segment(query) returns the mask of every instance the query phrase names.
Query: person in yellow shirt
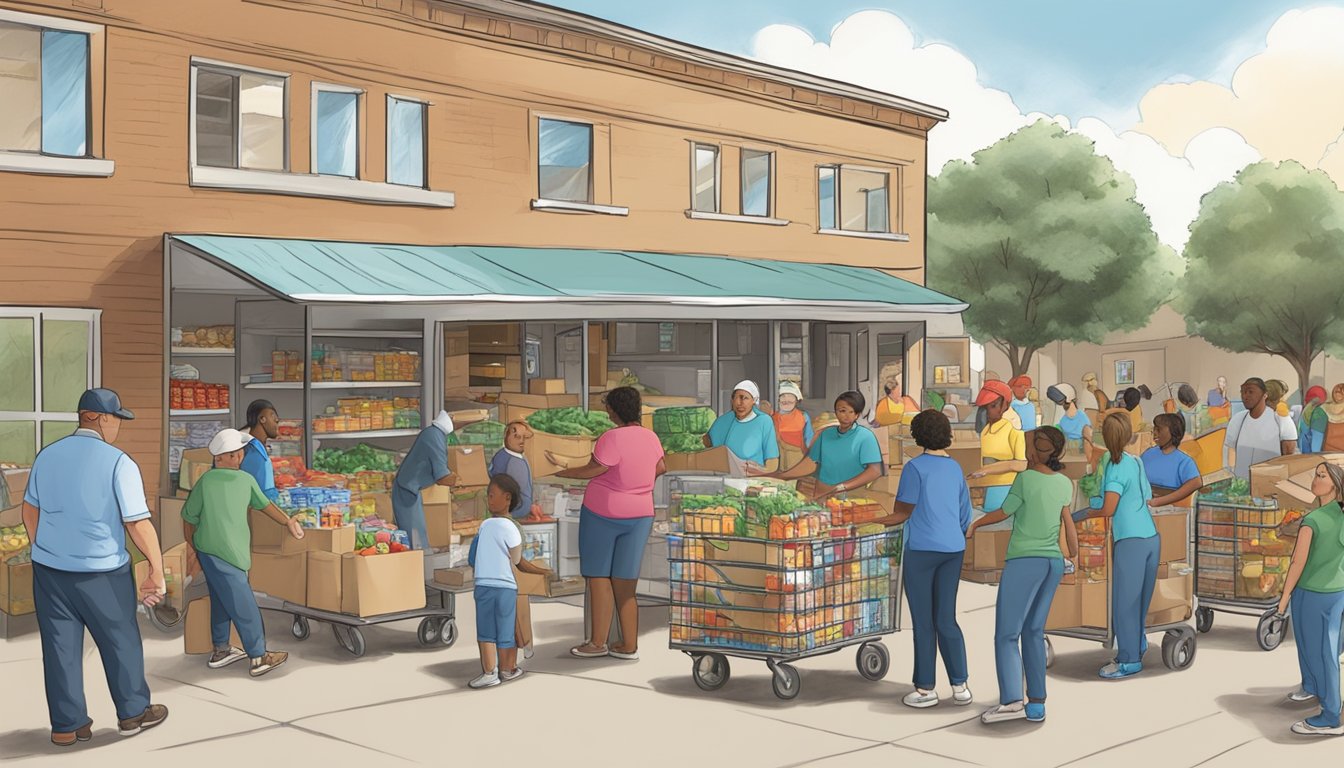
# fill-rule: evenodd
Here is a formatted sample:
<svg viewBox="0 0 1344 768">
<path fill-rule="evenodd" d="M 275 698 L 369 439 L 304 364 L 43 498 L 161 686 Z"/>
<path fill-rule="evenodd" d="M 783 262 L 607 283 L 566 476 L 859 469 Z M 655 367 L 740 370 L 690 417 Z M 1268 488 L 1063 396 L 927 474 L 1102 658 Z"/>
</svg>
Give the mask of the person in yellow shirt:
<svg viewBox="0 0 1344 768">
<path fill-rule="evenodd" d="M 899 425 L 909 425 L 919 412 L 919 405 L 911 398 L 904 395 L 899 377 L 895 377 L 888 380 L 884 385 L 885 395 L 874 408 L 873 421 L 880 427 L 887 427 Z"/>
<path fill-rule="evenodd" d="M 984 409 L 987 421 L 980 435 L 982 460 L 987 464 L 984 468 L 970 475 L 971 479 L 993 478 L 994 485 L 986 488 L 984 511 L 989 512 L 1000 509 L 1018 473 L 1027 470 L 1025 434 L 1005 417 L 1014 396 L 1011 389 L 1001 381 L 987 381 L 983 386 L 975 401 L 976 405 Z"/>
</svg>

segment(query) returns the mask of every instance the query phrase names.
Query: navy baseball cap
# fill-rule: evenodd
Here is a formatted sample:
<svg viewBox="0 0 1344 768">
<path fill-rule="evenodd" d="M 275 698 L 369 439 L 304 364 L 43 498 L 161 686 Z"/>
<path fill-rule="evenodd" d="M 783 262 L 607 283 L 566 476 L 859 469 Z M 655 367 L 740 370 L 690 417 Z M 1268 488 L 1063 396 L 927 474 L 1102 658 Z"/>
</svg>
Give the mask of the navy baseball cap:
<svg viewBox="0 0 1344 768">
<path fill-rule="evenodd" d="M 117 393 L 109 389 L 98 388 L 85 391 L 79 401 L 77 409 L 80 412 L 88 412 L 114 415 L 125 420 L 131 420 L 135 418 L 134 414 L 129 410 L 124 408 Z"/>
</svg>

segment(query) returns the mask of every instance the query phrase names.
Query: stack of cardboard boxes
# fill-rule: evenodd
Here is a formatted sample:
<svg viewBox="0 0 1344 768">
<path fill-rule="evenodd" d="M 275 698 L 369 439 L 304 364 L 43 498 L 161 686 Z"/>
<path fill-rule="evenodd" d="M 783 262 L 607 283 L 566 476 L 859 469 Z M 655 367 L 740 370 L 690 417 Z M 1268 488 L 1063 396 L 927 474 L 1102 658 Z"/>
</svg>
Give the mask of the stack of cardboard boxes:
<svg viewBox="0 0 1344 768">
<path fill-rule="evenodd" d="M 0 542 L 0 579 L 0 637 L 9 637 L 35 629 L 33 587 L 33 572 L 30 556 L 31 547 L 26 543 L 26 531 L 21 535 L 12 532 L 8 542 Z M 0 527 L 12 531 L 21 530 L 23 525 L 21 507 L 28 476 L 28 469 L 0 469 Z"/>
</svg>

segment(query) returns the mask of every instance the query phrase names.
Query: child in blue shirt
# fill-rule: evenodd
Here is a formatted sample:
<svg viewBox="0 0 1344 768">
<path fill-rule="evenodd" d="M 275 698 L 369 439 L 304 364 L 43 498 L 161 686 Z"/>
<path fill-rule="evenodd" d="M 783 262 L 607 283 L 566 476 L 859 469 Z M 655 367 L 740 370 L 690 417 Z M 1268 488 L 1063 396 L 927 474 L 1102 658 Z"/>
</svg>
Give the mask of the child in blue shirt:
<svg viewBox="0 0 1344 768">
<path fill-rule="evenodd" d="M 519 506 L 521 493 L 516 481 L 508 475 L 500 474 L 491 479 L 487 492 L 487 505 L 492 517 L 483 522 L 469 552 L 469 561 L 474 570 L 477 636 L 483 673 L 468 684 L 471 689 L 482 689 L 515 679 L 524 672 L 517 662 L 517 649 L 515 638 L 517 584 L 512 568 L 521 561 L 522 539 L 520 528 L 508 517 Z"/>
</svg>

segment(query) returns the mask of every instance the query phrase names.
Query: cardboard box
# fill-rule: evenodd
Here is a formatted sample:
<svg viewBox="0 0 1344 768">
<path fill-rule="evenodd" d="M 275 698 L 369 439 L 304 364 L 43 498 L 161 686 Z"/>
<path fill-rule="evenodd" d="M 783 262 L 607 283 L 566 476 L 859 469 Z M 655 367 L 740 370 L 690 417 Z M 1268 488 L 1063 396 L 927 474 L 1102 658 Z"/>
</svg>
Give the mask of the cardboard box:
<svg viewBox="0 0 1344 768">
<path fill-rule="evenodd" d="M 517 583 L 519 595 L 551 596 L 550 585 L 556 574 L 537 574 L 525 573 L 514 566 L 513 573 Z"/>
<path fill-rule="evenodd" d="M 0 507 L 19 507 L 22 503 L 30 473 L 30 468 L 0 469 L 0 477 L 3 483 L 2 487 L 8 487 L 8 496 L 0 499 Z"/>
<path fill-rule="evenodd" d="M 385 521 L 395 523 L 395 517 L 390 494 L 382 492 L 372 492 L 364 494 L 364 499 L 373 501 L 375 515 L 379 518 Z"/>
<path fill-rule="evenodd" d="M 449 357 L 456 357 L 469 355 L 470 349 L 470 333 L 466 330 L 461 330 L 457 331 L 444 331 L 444 354 Z"/>
<path fill-rule="evenodd" d="M 353 554 L 343 554 L 341 612 L 362 617 L 420 609 L 426 605 L 424 577 L 424 551 L 413 551 L 365 557 Z"/>
<path fill-rule="evenodd" d="M 453 507 L 451 502 L 446 504 L 428 504 L 424 505 L 429 546 L 436 549 L 450 546 L 453 538 Z"/>
<path fill-rule="evenodd" d="M 189 491 L 202 476 L 213 467 L 213 457 L 207 448 L 185 450 L 182 455 L 179 471 L 179 488 Z"/>
<path fill-rule="evenodd" d="M 309 547 L 305 540 L 295 539 L 286 525 L 280 525 L 263 512 L 252 509 L 249 513 L 249 520 L 251 531 L 251 548 L 254 553 L 279 554 L 295 554 L 305 552 Z"/>
<path fill-rule="evenodd" d="M 554 475 L 564 469 L 584 466 L 591 458 L 596 438 L 581 436 L 560 436 L 534 430 L 534 437 L 526 443 L 525 454 L 532 469 L 534 478 L 540 478 Z M 557 457 L 563 465 L 559 465 L 548 460 L 546 456 L 548 452 Z"/>
<path fill-rule="evenodd" d="M 1045 626 L 1046 630 L 1072 628 L 1082 626 L 1082 587 L 1075 582 L 1071 584 L 1060 583 L 1053 598 Z"/>
<path fill-rule="evenodd" d="M 1080 591 L 1081 615 L 1081 626 L 1097 628 L 1106 628 L 1108 619 L 1108 595 L 1111 585 L 1106 582 L 1081 582 L 1077 586 Z"/>
<path fill-rule="evenodd" d="M 447 586 L 458 588 L 473 587 L 473 570 L 470 565 L 434 570 L 434 582 Z"/>
<path fill-rule="evenodd" d="M 183 523 L 181 515 L 186 499 L 175 497 L 159 497 L 155 514 L 156 530 L 159 537 L 161 549 L 165 551 L 185 541 Z"/>
<path fill-rule="evenodd" d="M 967 548 L 965 563 L 965 567 L 972 570 L 1001 570 L 1006 559 L 1007 549 L 1012 530 L 1012 521 L 1008 520 L 994 525 L 977 528 Z"/>
<path fill-rule="evenodd" d="M 889 466 L 902 466 L 905 460 L 905 447 L 907 443 L 913 444 L 911 439 L 894 432 L 889 432 L 887 443 L 887 451 L 886 455 Z"/>
<path fill-rule="evenodd" d="M 457 476 L 459 486 L 487 486 L 490 479 L 487 468 L 487 461 L 484 447 L 474 445 L 448 446 L 448 465 L 451 473 Z M 439 499 L 434 503 L 440 503 Z"/>
<path fill-rule="evenodd" d="M 465 354 L 444 357 L 444 389 L 446 393 L 463 393 L 470 388 L 470 356 Z"/>
<path fill-rule="evenodd" d="M 554 394 L 530 394 L 508 393 L 501 395 L 499 403 L 499 422 L 506 424 L 516 421 L 524 420 L 536 411 L 564 407 L 579 407 L 581 397 L 577 394 L 564 394 L 562 384 L 562 392 Z"/>
<path fill-rule="evenodd" d="M 983 468 L 980 444 L 978 438 L 972 440 L 958 439 L 963 436 L 954 433 L 954 441 L 947 451 L 950 457 L 954 459 L 962 469 L 964 474 L 969 475 Z M 903 446 L 906 461 L 918 456 L 924 451 L 911 440 L 904 441 Z"/>
<path fill-rule="evenodd" d="M 33 567 L 31 563 L 14 564 L 0 563 L 0 611 L 11 616 L 21 616 L 35 612 L 33 585 Z"/>
<path fill-rule="evenodd" d="M 252 560 L 252 567 L 249 573 L 249 581 L 255 591 L 261 592 L 281 600 L 300 605 L 305 604 L 306 598 L 307 576 L 306 570 L 309 552 L 303 551 L 293 554 L 270 554 L 253 551 Z"/>
<path fill-rule="evenodd" d="M 725 474 L 734 477 L 746 477 L 745 463 L 734 455 L 724 446 L 720 446 L 692 453 L 672 453 L 666 455 L 664 461 L 669 472 L 704 472 Z"/>
<path fill-rule="evenodd" d="M 487 496 L 487 489 L 476 487 L 455 489 L 452 495 L 452 518 L 456 521 L 476 521 L 483 520 L 489 516 L 486 500 Z"/>
<path fill-rule="evenodd" d="M 1089 464 L 1087 460 L 1080 456 L 1071 457 L 1067 456 L 1062 460 L 1063 468 L 1062 473 L 1076 483 L 1081 480 L 1089 474 Z"/>
<path fill-rule="evenodd" d="M 208 654 L 214 650 L 211 635 L 211 616 L 210 601 L 208 597 L 202 597 L 192 601 L 187 608 L 185 619 L 184 638 L 184 653 L 190 655 Z M 242 648 L 243 644 L 235 626 L 230 622 L 230 646 Z"/>
<path fill-rule="evenodd" d="M 520 348 L 520 326 L 516 323 L 501 323 L 499 324 L 474 324 L 469 326 L 468 335 L 469 344 L 473 347 L 500 347 L 514 349 Z"/>
<path fill-rule="evenodd" d="M 1186 574 L 1157 579 L 1146 620 L 1147 625 L 1169 624 L 1185 621 L 1192 615 L 1193 593 L 1193 573 Z"/>
<path fill-rule="evenodd" d="M 1160 562 L 1182 561 L 1187 559 L 1190 534 L 1189 508 L 1169 507 L 1152 516 L 1160 538 Z"/>
<path fill-rule="evenodd" d="M 313 528 L 305 529 L 303 542 L 308 552 L 320 552 L 338 555 L 354 551 L 356 533 L 354 525 L 347 525 L 336 528 Z"/>
<path fill-rule="evenodd" d="M 339 613 L 341 609 L 342 579 L 342 570 L 343 556 L 332 552 L 312 550 L 307 553 L 306 576 L 306 605 L 315 609 Z"/>
<path fill-rule="evenodd" d="M 565 394 L 565 379 L 533 379 L 529 381 L 528 390 L 529 394 L 534 395 L 560 395 Z"/>
<path fill-rule="evenodd" d="M 1269 498 L 1281 495 L 1292 495 L 1289 491 L 1278 488 L 1279 483 L 1312 470 L 1323 461 L 1344 465 L 1344 454 L 1297 454 L 1273 459 L 1254 465 L 1250 469 L 1251 496 L 1262 498 Z"/>
<path fill-rule="evenodd" d="M 452 500 L 453 490 L 451 486 L 444 486 L 436 484 L 421 490 L 421 500 L 423 505 L 447 504 L 451 504 Z"/>
</svg>

